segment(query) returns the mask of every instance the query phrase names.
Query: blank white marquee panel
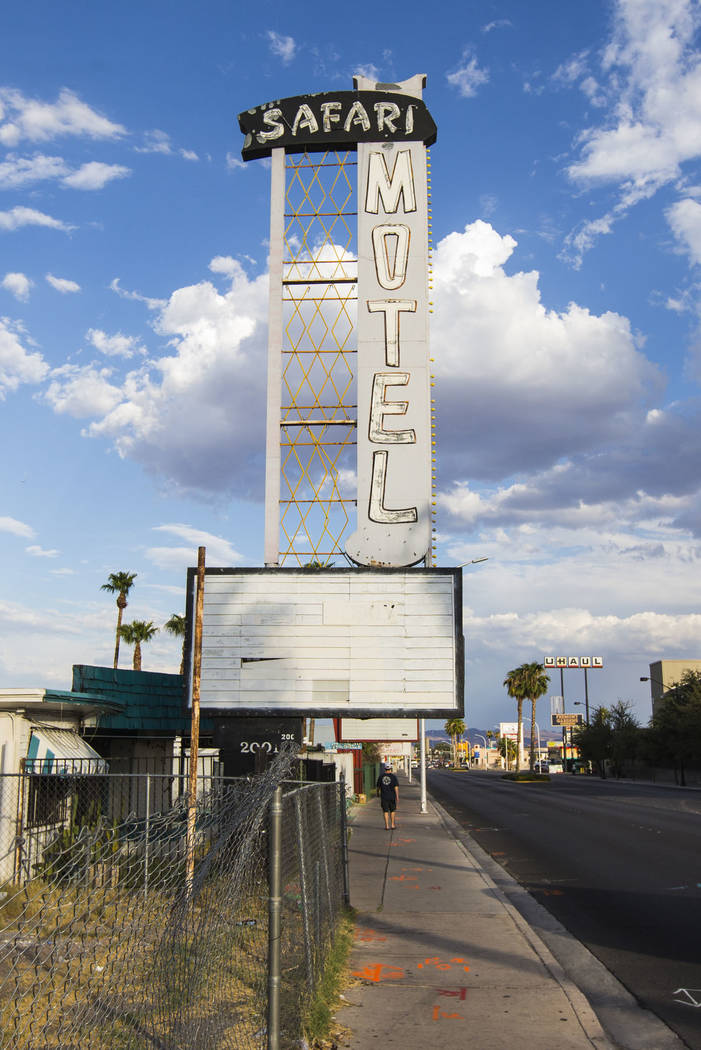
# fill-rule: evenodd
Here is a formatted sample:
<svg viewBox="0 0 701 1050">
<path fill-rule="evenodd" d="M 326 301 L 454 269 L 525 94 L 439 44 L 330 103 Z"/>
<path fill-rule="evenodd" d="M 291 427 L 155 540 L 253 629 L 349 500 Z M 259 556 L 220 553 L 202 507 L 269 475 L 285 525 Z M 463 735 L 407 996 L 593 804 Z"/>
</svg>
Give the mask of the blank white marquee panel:
<svg viewBox="0 0 701 1050">
<path fill-rule="evenodd" d="M 378 742 L 418 741 L 419 737 L 418 719 L 370 718 L 366 719 L 344 718 L 340 720 L 340 741 Z"/>
<path fill-rule="evenodd" d="M 276 568 L 243 570 L 209 569 L 205 573 L 200 699 L 202 707 L 246 713 L 400 715 L 423 713 L 442 716 L 463 712 L 463 656 L 461 614 L 461 579 L 459 570 L 342 570 L 310 571 Z M 189 570 L 189 623 L 193 622 L 195 570 Z"/>
</svg>

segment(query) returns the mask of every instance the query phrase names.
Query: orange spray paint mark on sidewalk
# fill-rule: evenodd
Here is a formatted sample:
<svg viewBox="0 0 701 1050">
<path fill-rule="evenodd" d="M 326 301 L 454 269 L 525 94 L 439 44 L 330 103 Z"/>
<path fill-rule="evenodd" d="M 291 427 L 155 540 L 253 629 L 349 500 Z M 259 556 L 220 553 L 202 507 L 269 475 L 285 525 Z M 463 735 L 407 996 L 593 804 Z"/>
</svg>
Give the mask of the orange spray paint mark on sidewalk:
<svg viewBox="0 0 701 1050">
<path fill-rule="evenodd" d="M 386 937 L 379 934 L 373 929 L 358 929 L 356 932 L 356 939 L 362 942 L 380 942 L 386 941 Z"/>
<path fill-rule="evenodd" d="M 418 963 L 418 968 L 421 968 L 433 966 L 440 970 L 447 970 L 451 969 L 453 964 L 465 964 L 465 959 L 461 957 L 454 957 L 445 962 L 441 962 L 439 957 L 430 957 L 425 959 L 423 963 Z M 465 972 L 469 972 L 470 967 L 466 965 L 461 966 Z"/>
<path fill-rule="evenodd" d="M 405 971 L 400 967 L 383 964 L 377 964 L 372 966 L 365 966 L 362 971 L 352 971 L 353 976 L 376 983 L 385 980 L 393 980 L 402 979 L 405 975 Z"/>
<path fill-rule="evenodd" d="M 439 1005 L 434 1005 L 433 1009 L 432 1018 L 433 1021 L 437 1021 L 440 1019 L 446 1019 L 465 1020 L 465 1018 L 456 1013 L 449 1013 L 441 1010 Z"/>
</svg>

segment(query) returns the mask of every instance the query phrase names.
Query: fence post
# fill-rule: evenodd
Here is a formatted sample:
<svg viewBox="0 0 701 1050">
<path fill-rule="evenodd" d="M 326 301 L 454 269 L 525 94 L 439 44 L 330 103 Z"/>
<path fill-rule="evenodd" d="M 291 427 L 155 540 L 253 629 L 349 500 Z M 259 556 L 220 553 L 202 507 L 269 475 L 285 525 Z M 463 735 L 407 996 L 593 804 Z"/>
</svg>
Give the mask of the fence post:
<svg viewBox="0 0 701 1050">
<path fill-rule="evenodd" d="M 269 831 L 269 924 L 268 979 L 268 1010 L 267 1043 L 268 1050 L 279 1050 L 280 994 L 281 887 L 281 838 L 282 816 L 282 789 L 279 785 L 275 790 L 271 801 Z"/>
<path fill-rule="evenodd" d="M 148 894 L 149 870 L 149 855 L 150 819 L 151 797 L 151 776 L 148 772 L 146 775 L 146 810 L 145 833 L 144 858 L 144 897 L 146 898 Z"/>
<path fill-rule="evenodd" d="M 21 758 L 19 764 L 19 775 L 17 781 L 18 786 L 16 832 L 15 837 L 15 859 L 14 863 L 15 881 L 20 885 L 23 862 L 24 830 L 24 809 L 26 774 L 26 758 Z"/>
<path fill-rule="evenodd" d="M 308 792 L 309 787 L 295 791 L 295 807 L 296 815 L 300 882 L 303 928 L 307 974 L 310 989 L 314 988 L 314 962 L 309 910 L 310 906 L 305 835 L 305 829 L 302 817 L 302 805 L 301 790 Z"/>
<path fill-rule="evenodd" d="M 321 830 L 321 861 L 323 868 L 324 886 L 328 911 L 329 927 L 333 928 L 335 918 L 329 868 L 327 843 L 328 827 L 328 821 L 324 819 L 324 807 L 325 809 L 324 803 L 328 797 L 326 793 L 332 786 L 335 790 L 335 785 L 320 785 L 317 794 L 317 804 L 319 820 L 319 826 Z M 323 788 L 325 797 L 323 801 L 321 793 Z"/>
<path fill-rule="evenodd" d="M 342 770 L 340 774 L 340 819 L 341 841 L 341 850 L 343 881 L 343 902 L 346 907 L 350 906 L 349 878 L 349 865 L 347 831 L 346 792 L 345 771 Z"/>
</svg>

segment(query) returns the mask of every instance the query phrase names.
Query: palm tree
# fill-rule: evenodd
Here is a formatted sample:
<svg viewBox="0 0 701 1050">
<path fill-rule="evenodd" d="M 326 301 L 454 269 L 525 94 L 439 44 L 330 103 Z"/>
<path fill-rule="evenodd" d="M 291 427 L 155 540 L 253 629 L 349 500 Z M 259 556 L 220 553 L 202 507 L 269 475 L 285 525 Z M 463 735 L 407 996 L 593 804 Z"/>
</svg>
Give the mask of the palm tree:
<svg viewBox="0 0 701 1050">
<path fill-rule="evenodd" d="M 137 671 L 141 671 L 141 644 L 150 640 L 158 630 L 151 621 L 147 622 L 143 621 L 134 621 L 130 624 L 125 624 L 120 627 L 120 632 L 121 636 L 127 644 L 134 645 L 133 664 L 133 670 Z"/>
<path fill-rule="evenodd" d="M 522 664 L 519 670 L 523 673 L 525 698 L 530 700 L 532 709 L 529 762 L 530 771 L 534 772 L 535 762 L 536 709 L 537 699 L 544 695 L 547 691 L 550 679 L 544 670 L 543 665 L 537 662 Z"/>
<path fill-rule="evenodd" d="M 108 582 L 102 585 L 101 589 L 113 594 L 117 594 L 116 602 L 118 610 L 114 659 L 114 668 L 116 669 L 118 665 L 119 651 L 123 611 L 127 605 L 127 596 L 137 575 L 136 573 L 119 572 L 108 575 Z"/>
<path fill-rule="evenodd" d="M 520 773 L 520 768 L 523 715 L 523 702 L 525 698 L 523 675 L 522 674 L 522 666 L 509 671 L 503 683 L 507 690 L 508 695 L 517 700 L 517 721 L 518 725 L 517 734 L 516 763 L 516 773 Z"/>
<path fill-rule="evenodd" d="M 172 614 L 168 621 L 164 625 L 164 629 L 176 637 L 180 637 L 183 639 L 182 646 L 180 670 L 179 672 L 182 676 L 184 673 L 185 659 L 185 646 L 186 618 L 184 615 L 176 614 Z"/>
<path fill-rule="evenodd" d="M 507 689 L 508 694 L 517 700 L 518 715 L 517 774 L 520 770 L 521 744 L 523 733 L 522 724 L 523 720 L 522 715 L 523 702 L 526 698 L 531 701 L 532 711 L 529 768 L 533 772 L 535 761 L 536 705 L 536 700 L 547 692 L 550 677 L 545 674 L 543 664 L 533 662 L 524 664 L 508 672 L 503 684 Z"/>
<path fill-rule="evenodd" d="M 459 718 L 449 719 L 445 724 L 444 730 L 451 738 L 451 745 L 453 757 L 453 765 L 457 767 L 457 741 L 465 733 L 465 724 L 463 720 Z"/>
</svg>

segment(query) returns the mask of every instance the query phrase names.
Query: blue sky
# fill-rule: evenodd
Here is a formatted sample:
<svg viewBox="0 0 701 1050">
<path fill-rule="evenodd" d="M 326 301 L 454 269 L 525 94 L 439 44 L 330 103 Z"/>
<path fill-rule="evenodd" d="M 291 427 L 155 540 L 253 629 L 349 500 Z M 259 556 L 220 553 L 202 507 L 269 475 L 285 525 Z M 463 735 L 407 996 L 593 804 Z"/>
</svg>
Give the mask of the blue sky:
<svg viewBox="0 0 701 1050">
<path fill-rule="evenodd" d="M 490 559 L 465 570 L 468 724 L 484 728 L 514 716 L 501 682 L 509 668 L 547 654 L 602 655 L 606 669 L 589 675 L 591 704 L 630 698 L 644 723 L 650 714 L 649 687 L 639 682 L 651 659 L 699 657 L 698 567 L 701 551 L 699 266 L 701 262 L 701 9 L 692 0 L 638 0 L 580 5 L 553 2 L 387 5 L 354 13 L 320 4 L 133 3 L 56 5 L 29 1 L 5 14 L 0 51 L 0 423 L 2 437 L 0 686 L 69 686 L 72 663 L 111 663 L 115 606 L 99 588 L 113 570 L 138 573 L 126 616 L 161 623 L 184 608 L 185 570 L 205 543 L 210 565 L 257 565 L 262 559 L 268 169 L 263 161 L 241 165 L 237 112 L 277 97 L 351 87 L 354 72 L 387 81 L 427 74 L 426 100 L 439 128 L 431 153 L 435 289 L 432 341 L 437 373 L 439 565 Z M 161 631 L 143 652 L 146 669 L 178 670 L 177 644 Z M 569 672 L 567 700 L 581 699 L 581 674 Z"/>
</svg>

